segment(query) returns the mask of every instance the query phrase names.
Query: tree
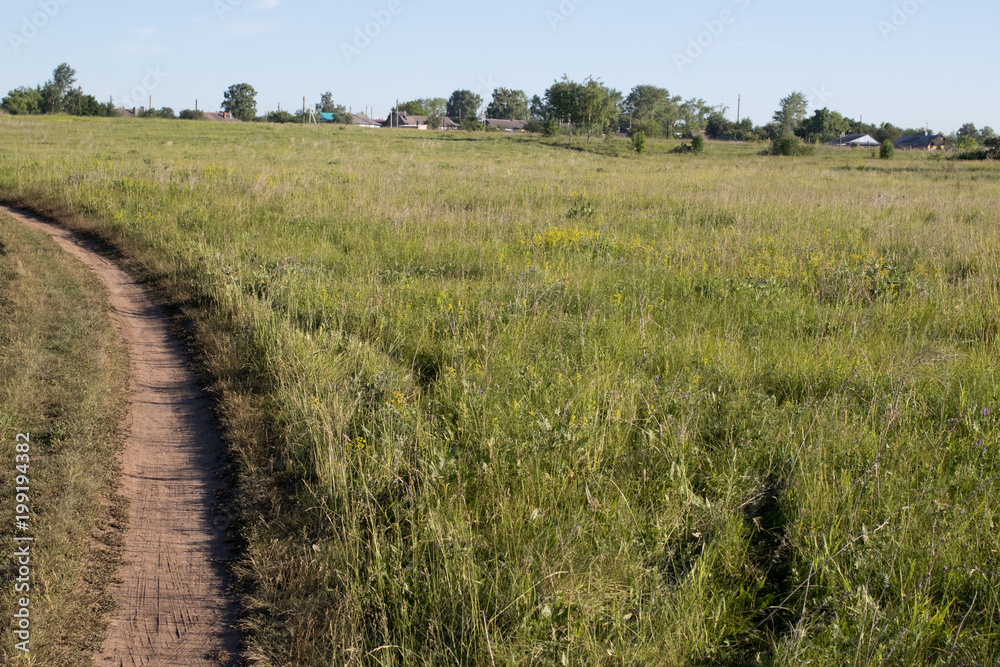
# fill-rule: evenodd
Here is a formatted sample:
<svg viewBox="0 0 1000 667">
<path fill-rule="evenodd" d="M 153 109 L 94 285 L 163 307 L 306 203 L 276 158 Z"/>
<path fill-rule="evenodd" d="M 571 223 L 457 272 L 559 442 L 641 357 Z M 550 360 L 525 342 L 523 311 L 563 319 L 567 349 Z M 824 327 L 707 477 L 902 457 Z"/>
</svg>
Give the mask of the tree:
<svg viewBox="0 0 1000 667">
<path fill-rule="evenodd" d="M 493 98 L 487 109 L 486 114 L 489 119 L 527 120 L 529 111 L 527 98 L 524 91 L 498 88 L 493 91 Z"/>
<path fill-rule="evenodd" d="M 850 121 L 837 112 L 831 111 L 826 107 L 815 111 L 813 116 L 801 122 L 795 134 L 809 143 L 825 142 L 833 140 L 846 133 L 850 130 Z"/>
<path fill-rule="evenodd" d="M 619 116 L 619 105 L 623 95 L 618 91 L 607 87 L 599 80 L 588 78 L 581 89 L 582 95 L 580 99 L 582 124 L 587 130 L 589 143 L 593 132 L 604 132 L 608 130 L 611 124 Z"/>
<path fill-rule="evenodd" d="M 341 124 L 353 124 L 353 118 L 344 105 L 339 105 L 334 102 L 332 92 L 327 92 L 322 94 L 320 103 L 315 105 L 315 109 L 317 114 L 323 113 L 332 114 L 332 118 L 331 122 Z"/>
<path fill-rule="evenodd" d="M 632 142 L 633 148 L 637 154 L 643 154 L 646 150 L 646 141 L 645 132 L 639 131 L 632 134 Z"/>
<path fill-rule="evenodd" d="M 0 108 L 13 115 L 23 115 L 38 114 L 42 113 L 43 101 L 41 90 L 37 88 L 20 87 L 9 92 L 7 96 L 3 98 Z"/>
<path fill-rule="evenodd" d="M 189 120 L 204 120 L 205 118 L 204 112 L 200 110 L 185 109 L 180 112 L 179 117 L 180 119 Z"/>
<path fill-rule="evenodd" d="M 632 132 L 643 131 L 648 137 L 672 136 L 674 125 L 681 115 L 679 106 L 682 100 L 680 96 L 671 96 L 668 90 L 651 85 L 640 85 L 633 88 L 624 101 L 622 107 L 622 127 Z"/>
<path fill-rule="evenodd" d="M 555 117 L 557 113 L 554 107 L 537 95 L 534 95 L 530 103 L 529 110 L 530 119 L 545 122 Z"/>
<path fill-rule="evenodd" d="M 778 136 L 780 136 L 794 132 L 805 117 L 808 109 L 808 104 L 806 96 L 800 92 L 793 92 L 780 101 L 780 108 L 775 112 L 773 119 Z"/>
<path fill-rule="evenodd" d="M 406 113 L 410 115 L 425 116 L 446 116 L 448 100 L 441 98 L 419 98 L 401 104 L 392 110 Z"/>
<path fill-rule="evenodd" d="M 446 115 L 454 121 L 459 122 L 465 119 L 478 119 L 479 115 L 479 110 L 482 106 L 483 102 L 481 96 L 468 90 L 455 90 L 447 102 Z"/>
<path fill-rule="evenodd" d="M 257 108 L 256 99 L 257 91 L 247 83 L 233 84 L 224 94 L 224 101 L 222 105 L 223 111 L 230 113 L 236 118 L 242 121 L 247 122 L 254 120 L 257 114 Z"/>
<path fill-rule="evenodd" d="M 557 81 L 546 92 L 547 101 L 556 109 L 559 118 L 567 121 L 577 128 L 587 128 L 589 143 L 592 132 L 603 131 L 619 116 L 619 105 L 622 96 L 620 92 L 608 88 L 601 82 L 590 77 L 582 84 L 571 81 L 564 75 L 561 81 Z M 572 131 L 569 139 L 572 143 Z"/>
<path fill-rule="evenodd" d="M 81 88 L 75 88 L 67 91 L 63 98 L 63 110 L 71 115 L 80 116 L 104 116 L 106 107 L 100 103 L 92 96 L 84 94 Z"/>
<path fill-rule="evenodd" d="M 564 75 L 561 81 L 555 82 L 545 93 L 547 103 L 555 110 L 557 119 L 571 124 L 570 143 L 573 137 L 572 127 L 582 122 L 580 99 L 582 95 L 581 84 L 571 81 Z"/>
</svg>

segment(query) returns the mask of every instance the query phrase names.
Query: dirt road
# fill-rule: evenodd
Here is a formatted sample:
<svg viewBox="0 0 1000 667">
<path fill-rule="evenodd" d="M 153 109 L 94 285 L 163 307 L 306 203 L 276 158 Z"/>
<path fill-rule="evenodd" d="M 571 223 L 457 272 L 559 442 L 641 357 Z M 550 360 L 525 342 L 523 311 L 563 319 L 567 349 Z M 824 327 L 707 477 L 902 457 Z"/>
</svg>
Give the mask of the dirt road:
<svg viewBox="0 0 1000 667">
<path fill-rule="evenodd" d="M 114 323 L 129 347 L 131 360 L 130 405 L 121 494 L 129 500 L 129 523 L 126 536 L 125 562 L 113 591 L 117 604 L 102 651 L 94 659 L 98 667 L 234 665 L 238 639 L 233 623 L 234 607 L 226 592 L 226 576 L 218 562 L 226 557 L 225 519 L 212 511 L 221 485 L 223 446 L 214 427 L 207 403 L 189 369 L 184 351 L 169 333 L 167 316 L 129 275 L 79 241 L 72 233 L 16 209 L 2 209 L 25 224 L 48 233 L 62 248 L 93 270 L 109 289 Z"/>
</svg>

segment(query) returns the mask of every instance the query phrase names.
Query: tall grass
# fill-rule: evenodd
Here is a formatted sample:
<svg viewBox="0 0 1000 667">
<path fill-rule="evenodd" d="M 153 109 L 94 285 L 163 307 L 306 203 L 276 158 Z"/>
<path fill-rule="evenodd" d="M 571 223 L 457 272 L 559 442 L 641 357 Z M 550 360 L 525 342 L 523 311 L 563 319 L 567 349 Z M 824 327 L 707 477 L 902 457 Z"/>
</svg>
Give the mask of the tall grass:
<svg viewBox="0 0 1000 667">
<path fill-rule="evenodd" d="M 712 145 L 704 157 L 677 156 L 655 141 L 646 156 L 594 154 L 526 138 L 288 127 L 3 118 L 0 192 L 56 212 L 115 241 L 187 310 L 240 468 L 245 555 L 241 564 L 250 658 L 263 664 L 856 664 L 994 664 L 1000 660 L 997 507 L 998 175 L 996 166 L 943 163 L 908 154 L 888 164 L 856 152 L 826 151 L 792 161 L 760 156 L 754 147 Z"/>
<path fill-rule="evenodd" d="M 114 604 L 107 587 L 114 578 L 122 549 L 122 521 L 127 511 L 117 489 L 128 361 L 110 320 L 106 289 L 88 269 L 58 248 L 44 233 L 29 228 L 0 212 L 0 431 L 4 503 L 0 504 L 0 615 L 11 620 L 22 598 L 29 599 L 30 653 L 15 648 L 14 625 L 8 619 L 0 642 L 0 665 L 74 666 L 100 649 L 105 616 Z M 15 477 L 25 472 L 29 483 L 29 533 L 15 528 L 15 501 Z M 16 471 L 15 444 L 17 433 L 30 435 L 29 467 Z M 26 543 L 14 543 L 14 537 L 34 536 L 27 564 L 16 551 Z M 27 581 L 18 570 L 23 564 L 31 567 Z"/>
</svg>

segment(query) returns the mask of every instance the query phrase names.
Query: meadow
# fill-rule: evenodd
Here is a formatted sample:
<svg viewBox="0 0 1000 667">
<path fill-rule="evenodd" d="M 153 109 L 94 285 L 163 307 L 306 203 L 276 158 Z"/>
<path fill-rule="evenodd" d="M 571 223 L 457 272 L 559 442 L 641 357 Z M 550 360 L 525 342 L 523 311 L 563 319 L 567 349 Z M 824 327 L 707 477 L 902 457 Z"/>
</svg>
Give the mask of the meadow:
<svg viewBox="0 0 1000 667">
<path fill-rule="evenodd" d="M 650 142 L 650 153 L 636 157 L 623 140 L 591 144 L 482 133 L 441 133 L 141 120 L 1 117 L 0 198 L 56 216 L 72 228 L 104 237 L 172 306 L 213 396 L 233 459 L 241 559 L 236 566 L 249 661 L 269 665 L 593 665 L 1000 664 L 998 365 L 1000 310 L 1000 167 L 913 153 L 882 162 L 864 150 L 821 150 L 807 158 L 765 157 L 762 145 L 709 144 L 704 155 L 670 155 L 674 142 Z"/>
</svg>

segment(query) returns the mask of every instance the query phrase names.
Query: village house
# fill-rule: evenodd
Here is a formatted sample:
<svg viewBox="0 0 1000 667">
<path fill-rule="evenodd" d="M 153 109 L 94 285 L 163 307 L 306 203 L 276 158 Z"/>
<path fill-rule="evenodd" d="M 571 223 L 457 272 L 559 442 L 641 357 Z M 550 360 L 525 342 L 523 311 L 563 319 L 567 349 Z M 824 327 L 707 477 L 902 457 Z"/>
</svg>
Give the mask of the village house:
<svg viewBox="0 0 1000 667">
<path fill-rule="evenodd" d="M 910 135 L 902 137 L 895 142 L 894 148 L 904 150 L 926 150 L 930 151 L 937 150 L 944 150 L 945 144 L 945 138 L 939 134 L 937 135 Z"/>
<path fill-rule="evenodd" d="M 827 146 L 852 147 L 879 147 L 882 145 L 877 140 L 870 135 L 866 134 L 862 135 L 856 134 L 851 135 L 845 134 L 832 141 L 826 142 Z"/>
<path fill-rule="evenodd" d="M 489 127 L 500 130 L 510 132 L 523 132 L 525 129 L 526 121 L 520 120 L 494 119 L 486 119 L 485 123 Z"/>
</svg>

